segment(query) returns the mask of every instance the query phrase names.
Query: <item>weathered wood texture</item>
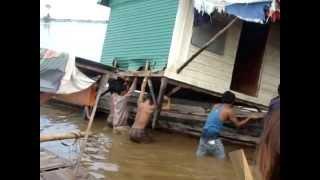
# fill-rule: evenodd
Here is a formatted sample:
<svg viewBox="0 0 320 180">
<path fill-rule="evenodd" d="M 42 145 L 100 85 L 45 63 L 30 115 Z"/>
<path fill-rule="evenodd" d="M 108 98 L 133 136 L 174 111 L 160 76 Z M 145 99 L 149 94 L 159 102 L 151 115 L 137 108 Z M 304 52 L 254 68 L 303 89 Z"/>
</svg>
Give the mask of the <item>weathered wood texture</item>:
<svg viewBox="0 0 320 180">
<path fill-rule="evenodd" d="M 218 55 L 205 50 L 197 57 L 179 74 L 175 73 L 177 68 L 199 49 L 191 44 L 191 40 L 193 24 L 193 18 L 192 1 L 180 1 L 180 3 L 177 15 L 171 48 L 168 60 L 168 64 L 164 74 L 166 77 L 202 88 L 212 92 L 222 93 L 225 91 L 230 89 L 233 69 L 242 25 L 241 21 L 236 22 L 226 33 L 226 40 L 224 52 L 224 55 Z M 280 81 L 280 26 L 272 23 L 269 35 L 263 59 L 259 92 L 258 93 L 258 97 L 254 97 L 235 92 L 238 98 L 261 105 L 267 106 L 271 98 L 276 95 L 277 87 Z"/>
<path fill-rule="evenodd" d="M 199 137 L 201 133 L 203 125 L 212 106 L 212 104 L 172 98 L 172 104 L 169 110 L 163 108 L 158 119 L 158 124 L 157 128 L 188 134 Z M 249 145 L 254 145 L 258 143 L 260 134 L 262 130 L 262 124 L 261 119 L 256 121 L 252 121 L 247 125 L 243 128 L 238 129 L 230 123 L 225 124 L 225 128 L 221 135 L 225 139 L 229 141 Z M 129 105 L 130 118 L 133 120 L 136 112 L 136 105 L 138 94 L 135 93 L 133 97 L 130 97 L 128 107 Z M 108 113 L 110 108 L 109 105 L 110 95 L 108 94 L 101 98 L 99 105 L 99 110 Z M 237 117 L 246 117 L 253 114 L 256 116 L 264 117 L 264 113 L 260 113 L 254 112 L 242 109 L 235 109 Z"/>
<path fill-rule="evenodd" d="M 131 71 L 125 72 L 126 71 L 121 71 L 116 73 L 120 76 L 136 77 L 143 77 L 147 76 L 152 77 L 162 77 L 163 75 L 163 71 L 152 72 L 148 71 L 150 72 L 138 71 Z"/>
</svg>

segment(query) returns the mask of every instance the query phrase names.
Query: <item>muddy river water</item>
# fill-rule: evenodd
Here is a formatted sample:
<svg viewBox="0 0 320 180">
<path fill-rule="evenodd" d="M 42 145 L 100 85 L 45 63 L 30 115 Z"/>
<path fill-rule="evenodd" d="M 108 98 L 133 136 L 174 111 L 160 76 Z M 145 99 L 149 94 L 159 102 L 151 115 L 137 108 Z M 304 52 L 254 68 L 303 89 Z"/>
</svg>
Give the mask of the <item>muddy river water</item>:
<svg viewBox="0 0 320 180">
<path fill-rule="evenodd" d="M 213 180 L 237 180 L 236 175 L 229 159 L 223 160 L 218 160 L 212 157 L 196 158 L 195 153 L 198 142 L 197 138 L 190 137 L 183 135 L 158 131 L 154 131 L 152 135 L 155 140 L 153 144 L 138 144 L 131 142 L 126 134 L 119 135 L 113 134 L 112 129 L 106 126 L 106 115 L 98 114 L 93 124 L 92 131 L 95 135 L 89 139 L 87 151 L 84 154 L 81 163 L 89 169 L 91 179 L 129 180 Z M 64 132 L 68 132 L 78 130 L 85 130 L 87 122 L 83 120 L 81 109 L 76 108 L 63 105 L 47 105 L 40 106 L 40 134 L 46 134 Z M 64 140 L 62 141 L 57 141 L 41 143 L 40 147 L 48 150 L 56 154 L 69 160 L 73 160 L 77 157 L 79 143 L 72 140 Z M 225 144 L 226 153 L 240 148 L 244 149 L 247 157 L 252 160 L 254 149 L 227 144 Z"/>
</svg>

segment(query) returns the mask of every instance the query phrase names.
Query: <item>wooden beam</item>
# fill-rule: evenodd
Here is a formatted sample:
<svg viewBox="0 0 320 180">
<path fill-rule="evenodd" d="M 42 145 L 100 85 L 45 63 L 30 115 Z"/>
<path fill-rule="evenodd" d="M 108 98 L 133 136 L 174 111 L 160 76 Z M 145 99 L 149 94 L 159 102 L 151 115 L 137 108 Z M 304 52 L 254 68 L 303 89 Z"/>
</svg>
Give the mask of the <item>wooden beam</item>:
<svg viewBox="0 0 320 180">
<path fill-rule="evenodd" d="M 165 91 L 167 87 L 167 85 L 168 79 L 164 77 L 160 79 L 162 80 L 161 81 L 160 90 L 158 96 L 157 102 L 158 104 L 157 109 L 155 111 L 153 116 L 152 127 L 154 130 L 156 123 L 156 121 L 161 111 L 163 98 Z"/>
<path fill-rule="evenodd" d="M 148 72 L 142 71 L 128 71 L 126 72 L 123 71 L 116 73 L 121 76 L 136 77 L 147 77 L 145 76 L 152 77 L 163 77 L 163 73 L 164 75 L 163 71 L 158 72 L 154 72 L 146 71 Z"/>
<path fill-rule="evenodd" d="M 235 21 L 236 23 L 237 18 L 236 16 L 233 20 L 217 33 L 206 43 L 195 53 L 185 62 L 178 68 L 176 72 L 177 72 L 178 75 L 187 65 L 203 51 L 208 47 L 221 35 L 229 28 L 230 28 L 232 24 L 234 24 Z"/>
<path fill-rule="evenodd" d="M 242 180 L 254 180 L 253 177 L 251 170 L 246 158 L 243 150 L 241 149 L 229 153 L 229 156 L 231 160 L 233 167 L 235 170 L 238 177 L 237 179 Z"/>
<path fill-rule="evenodd" d="M 183 87 L 180 86 L 178 86 L 174 88 L 165 96 L 169 97 L 176 93 L 177 92 Z"/>
<path fill-rule="evenodd" d="M 110 73 L 112 72 L 104 69 L 93 67 L 86 65 L 81 64 L 77 64 L 75 65 L 79 68 L 82 68 L 88 70 L 102 74 L 105 74 Z"/>
<path fill-rule="evenodd" d="M 219 93 L 211 91 L 201 88 L 190 85 L 183 82 L 180 82 L 172 79 L 168 79 L 168 83 L 172 85 L 179 86 L 181 86 L 183 88 L 192 90 L 198 92 L 203 93 L 214 96 L 219 97 L 223 96 Z M 264 105 L 260 104 L 258 104 L 244 100 L 236 98 L 235 102 L 240 103 L 256 108 L 259 108 L 265 110 L 267 110 L 268 107 Z"/>
</svg>

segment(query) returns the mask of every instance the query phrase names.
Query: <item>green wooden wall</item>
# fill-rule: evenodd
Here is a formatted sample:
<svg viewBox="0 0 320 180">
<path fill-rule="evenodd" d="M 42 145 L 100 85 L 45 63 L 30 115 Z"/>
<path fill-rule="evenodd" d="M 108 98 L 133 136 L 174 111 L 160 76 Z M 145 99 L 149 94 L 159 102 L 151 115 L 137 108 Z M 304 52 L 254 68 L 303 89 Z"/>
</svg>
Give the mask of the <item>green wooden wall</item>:
<svg viewBox="0 0 320 180">
<path fill-rule="evenodd" d="M 166 66 L 170 48 L 173 30 L 178 6 L 178 0 L 110 0 L 111 13 L 104 43 L 101 62 L 107 65 L 112 65 L 112 61 L 116 58 L 121 69 L 132 70 L 137 70 L 139 67 L 144 66 L 146 60 L 149 60 L 152 70 L 161 70 Z"/>
</svg>

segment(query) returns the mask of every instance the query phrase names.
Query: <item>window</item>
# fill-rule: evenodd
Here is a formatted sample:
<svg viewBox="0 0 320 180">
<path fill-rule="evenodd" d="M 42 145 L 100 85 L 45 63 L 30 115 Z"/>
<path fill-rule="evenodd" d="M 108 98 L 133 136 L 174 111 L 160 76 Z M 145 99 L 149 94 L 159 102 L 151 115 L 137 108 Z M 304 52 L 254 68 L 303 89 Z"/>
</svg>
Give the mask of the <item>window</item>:
<svg viewBox="0 0 320 180">
<path fill-rule="evenodd" d="M 191 42 L 191 44 L 199 48 L 200 48 L 207 42 L 217 33 L 228 24 L 229 20 L 226 16 L 214 13 L 211 17 L 205 14 L 204 15 L 200 14 L 198 14 L 195 10 L 195 15 L 193 31 Z M 206 50 L 219 55 L 224 55 L 226 37 L 227 31 L 226 32 L 219 36 Z"/>
</svg>

